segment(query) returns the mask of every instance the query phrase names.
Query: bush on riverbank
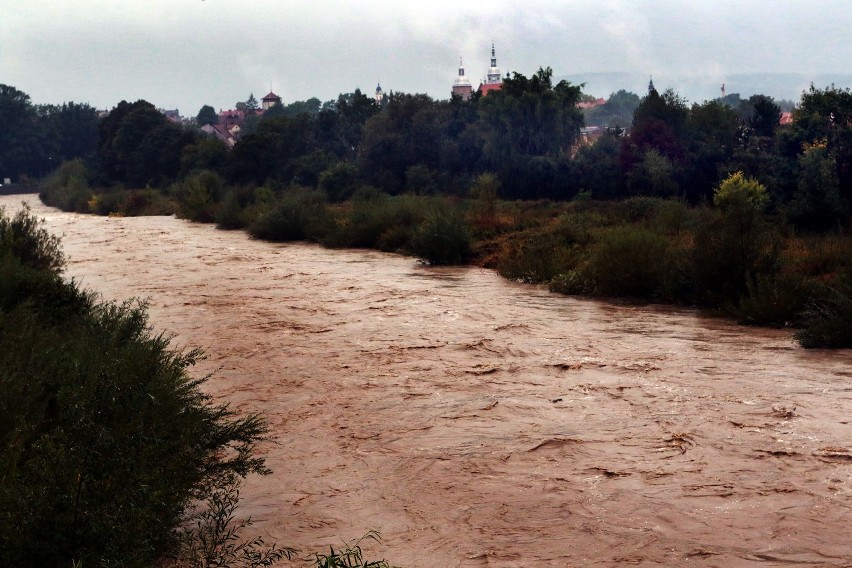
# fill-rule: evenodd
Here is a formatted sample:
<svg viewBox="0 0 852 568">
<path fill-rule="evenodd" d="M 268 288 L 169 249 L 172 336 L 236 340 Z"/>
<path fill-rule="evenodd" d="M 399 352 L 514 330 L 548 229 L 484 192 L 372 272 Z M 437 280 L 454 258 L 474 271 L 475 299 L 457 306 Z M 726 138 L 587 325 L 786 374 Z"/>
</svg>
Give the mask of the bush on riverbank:
<svg viewBox="0 0 852 568">
<path fill-rule="evenodd" d="M 325 197 L 322 193 L 297 189 L 289 189 L 267 209 L 261 212 L 248 227 L 249 234 L 257 238 L 274 241 L 316 240 L 325 233 L 329 218 Z"/>
<path fill-rule="evenodd" d="M 79 562 L 86 566 L 150 566 L 161 558 L 177 553 L 181 527 L 194 502 L 207 500 L 249 473 L 266 473 L 263 460 L 254 456 L 254 445 L 264 435 L 265 425 L 259 416 L 239 416 L 226 406 L 216 405 L 199 389 L 203 381 L 191 379 L 186 371 L 201 354 L 174 352 L 167 337 L 151 333 L 143 305 L 103 303 L 60 276 L 64 261 L 56 238 L 49 235 L 26 209 L 11 219 L 0 213 L 0 524 L 0 564 L 7 566 L 68 566 Z"/>
<path fill-rule="evenodd" d="M 65 211 L 103 215 L 141 216 L 174 214 L 177 208 L 175 202 L 159 190 L 151 188 L 129 189 L 119 186 L 95 191 L 90 186 L 92 175 L 83 160 L 77 159 L 63 164 L 60 168 L 45 180 L 40 189 L 40 198 L 45 203 Z"/>
<path fill-rule="evenodd" d="M 851 275 L 835 286 L 826 288 L 823 293 L 810 301 L 802 313 L 802 325 L 796 334 L 797 340 L 805 347 L 852 348 L 852 287 L 849 279 Z"/>
</svg>

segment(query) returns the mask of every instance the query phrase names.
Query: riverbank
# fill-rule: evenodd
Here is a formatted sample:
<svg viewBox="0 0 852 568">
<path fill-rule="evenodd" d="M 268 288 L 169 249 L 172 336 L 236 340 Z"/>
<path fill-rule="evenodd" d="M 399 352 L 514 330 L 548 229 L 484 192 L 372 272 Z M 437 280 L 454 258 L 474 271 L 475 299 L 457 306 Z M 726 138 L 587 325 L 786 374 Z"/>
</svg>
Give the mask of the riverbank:
<svg viewBox="0 0 852 568">
<path fill-rule="evenodd" d="M 639 196 L 618 202 L 575 201 L 559 203 L 544 201 L 498 201 L 491 177 L 478 180 L 471 200 L 407 195 L 394 196 L 362 188 L 349 202 L 329 204 L 322 193 L 293 187 L 227 188 L 213 172 L 201 172 L 163 192 L 155 190 L 92 190 L 86 186 L 82 163 L 69 163 L 45 184 L 40 196 L 48 203 L 69 210 L 110 215 L 162 214 L 172 211 L 189 220 L 214 223 L 221 229 L 243 229 L 256 238 L 279 242 L 306 240 L 334 248 L 368 248 L 415 256 L 435 265 L 468 263 L 494 269 L 511 280 L 548 285 L 551 291 L 564 294 L 702 307 L 732 318 L 743 324 L 796 329 L 796 337 L 804 347 L 852 347 L 852 238 L 847 233 L 799 234 L 779 217 L 736 199 L 732 207 L 692 207 L 680 201 Z"/>
<path fill-rule="evenodd" d="M 479 268 L 424 266 L 409 258 L 372 251 L 325 249 L 314 245 L 269 243 L 168 217 L 118 218 L 69 215 L 34 203 L 34 210 L 62 240 L 69 259 L 67 274 L 111 298 L 148 297 L 152 325 L 177 335 L 178 346 L 203 346 L 209 357 L 196 368 L 199 375 L 215 372 L 204 388 L 242 412 L 261 412 L 269 417 L 270 439 L 259 447 L 274 475 L 249 481 L 240 496 L 263 536 L 309 551 L 377 528 L 384 543 L 370 550 L 405 567 L 681 565 L 758 566 L 795 562 L 816 566 L 845 566 L 852 552 L 844 534 L 851 521 L 849 351 L 803 350 L 792 343 L 789 330 L 746 328 L 684 308 L 617 305 L 551 294 L 540 287 L 521 285 Z"/>
</svg>

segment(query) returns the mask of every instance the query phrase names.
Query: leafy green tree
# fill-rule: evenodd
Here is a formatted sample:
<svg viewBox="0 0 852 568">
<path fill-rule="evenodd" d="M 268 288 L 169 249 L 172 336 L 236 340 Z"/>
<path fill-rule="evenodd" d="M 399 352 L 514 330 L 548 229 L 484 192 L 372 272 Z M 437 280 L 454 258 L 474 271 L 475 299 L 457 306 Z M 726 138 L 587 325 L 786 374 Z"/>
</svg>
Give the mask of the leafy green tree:
<svg viewBox="0 0 852 568">
<path fill-rule="evenodd" d="M 841 227 L 849 212 L 848 202 L 841 196 L 836 164 L 825 143 L 806 146 L 804 153 L 799 158 L 799 170 L 798 187 L 788 207 L 788 218 L 798 226 L 814 230 L 829 230 Z"/>
<path fill-rule="evenodd" d="M 214 125 L 218 123 L 218 115 L 213 107 L 209 105 L 203 105 L 196 116 L 196 124 L 200 127 L 207 125 Z"/>
<path fill-rule="evenodd" d="M 263 117 L 270 118 L 277 116 L 293 117 L 302 114 L 306 114 L 313 117 L 318 114 L 322 105 L 319 99 L 314 97 L 304 101 L 295 101 L 287 105 L 274 105 L 265 111 Z"/>
<path fill-rule="evenodd" d="M 582 194 L 601 200 L 619 198 L 625 195 L 625 181 L 621 169 L 619 158 L 621 140 L 617 135 L 611 132 L 607 132 L 593 144 L 580 147 L 571 163 L 571 172 L 573 191 L 573 195 Z"/>
<path fill-rule="evenodd" d="M 449 107 L 436 102 L 426 95 L 393 93 L 388 96 L 388 104 L 382 112 L 376 114 L 365 123 L 363 139 L 359 149 L 357 163 L 367 181 L 392 194 L 398 193 L 404 189 L 407 168 L 419 164 L 436 170 L 440 163 L 442 142 L 445 128 L 450 116 Z"/>
<path fill-rule="evenodd" d="M 622 170 L 626 177 L 636 177 L 649 150 L 654 150 L 671 164 L 672 170 L 670 176 L 675 180 L 679 180 L 681 172 L 686 162 L 688 141 L 687 126 L 689 111 L 684 100 L 669 89 L 661 95 L 653 88 L 634 111 L 633 125 L 628 134 L 622 140 L 620 159 Z"/>
<path fill-rule="evenodd" d="M 769 203 L 769 197 L 766 187 L 755 180 L 744 176 L 742 172 L 735 172 L 727 177 L 716 189 L 714 193 L 713 203 L 727 214 L 742 214 L 749 217 L 763 212 Z"/>
<path fill-rule="evenodd" d="M 633 114 L 640 103 L 640 97 L 636 94 L 622 89 L 611 94 L 605 104 L 593 107 L 584 112 L 586 124 L 606 127 L 611 128 L 629 128 L 632 123 Z"/>
<path fill-rule="evenodd" d="M 430 195 L 436 193 L 438 187 L 436 171 L 422 164 L 416 164 L 407 168 L 405 174 L 405 186 L 407 191 L 419 195 Z"/>
<path fill-rule="evenodd" d="M 775 133 L 779 125 L 781 114 L 781 109 L 774 101 L 772 97 L 757 94 L 751 97 L 746 101 L 741 102 L 739 108 L 740 119 L 747 128 L 748 134 L 770 138 L 774 138 Z"/>
<path fill-rule="evenodd" d="M 57 140 L 57 154 L 54 158 L 54 165 L 58 166 L 62 161 L 78 158 L 89 158 L 96 152 L 98 140 L 98 114 L 96 109 L 85 103 L 67 102 L 56 108 L 50 117 L 56 129 Z"/>
<path fill-rule="evenodd" d="M 719 183 L 723 168 L 731 161 L 738 142 L 739 123 L 735 110 L 717 100 L 693 105 L 690 111 L 687 123 L 688 137 L 688 158 L 683 187 L 685 196 L 691 203 L 711 202 L 713 189 Z"/>
<path fill-rule="evenodd" d="M 278 117 L 261 120 L 257 123 L 257 130 L 253 133 L 242 135 L 230 155 L 229 176 L 234 182 L 254 182 L 261 185 L 271 177 L 289 185 L 296 175 L 297 159 L 310 153 L 316 146 L 314 136 L 313 119 L 307 115 L 299 115 L 295 117 Z"/>
<path fill-rule="evenodd" d="M 674 178 L 674 167 L 671 161 L 654 148 L 647 150 L 641 161 L 635 164 L 628 176 L 627 185 L 630 192 L 637 195 L 649 195 L 661 197 L 671 197 L 677 195 L 679 188 L 678 184 Z"/>
<path fill-rule="evenodd" d="M 677 93 L 670 89 L 665 91 L 662 95 L 652 89 L 635 110 L 633 118 L 633 126 L 631 130 L 631 137 L 641 139 L 646 136 L 648 144 L 656 143 L 658 149 L 665 155 L 675 158 L 680 150 L 679 143 L 685 131 L 689 112 L 685 102 Z M 661 127 L 664 132 L 660 135 L 656 134 L 655 127 Z M 654 136 L 663 136 L 659 139 Z"/>
<path fill-rule="evenodd" d="M 553 72 L 549 67 L 539 69 L 531 78 L 515 73 L 504 81 L 501 89 L 479 99 L 479 125 L 484 137 L 483 157 L 487 168 L 499 173 L 503 190 L 507 196 L 518 197 L 542 196 L 542 189 L 532 184 L 525 175 L 531 173 L 546 177 L 546 173 L 552 162 L 540 160 L 530 167 L 529 163 L 534 157 L 555 158 L 571 150 L 578 138 L 583 121 L 582 115 L 577 106 L 581 93 L 581 88 L 564 81 L 554 85 L 552 81 Z"/>
<path fill-rule="evenodd" d="M 296 158 L 291 162 L 290 167 L 292 171 L 292 180 L 294 184 L 307 187 L 317 187 L 320 182 L 320 178 L 321 174 L 332 166 L 337 160 L 321 149 L 316 149 L 308 154 L 303 155 Z"/>
<path fill-rule="evenodd" d="M 320 149 L 343 160 L 354 160 L 361 145 L 366 122 L 381 110 L 374 99 L 368 97 L 357 88 L 354 92 L 339 95 L 335 101 L 329 101 L 323 104 L 317 114 L 315 125 L 316 139 Z"/>
<path fill-rule="evenodd" d="M 696 231 L 693 259 L 695 274 L 705 292 L 705 300 L 713 304 L 735 303 L 746 292 L 748 284 L 757 274 L 772 275 L 778 253 L 771 227 L 767 222 L 765 212 L 770 200 L 767 188 L 758 181 L 739 172 L 735 172 L 722 181 L 714 191 L 714 203 L 720 211 L 720 218 L 711 218 Z"/>
<path fill-rule="evenodd" d="M 824 144 L 826 155 L 833 163 L 837 178 L 837 185 L 840 196 L 846 204 L 852 202 L 852 91 L 833 86 L 823 89 L 812 87 L 802 95 L 800 103 L 793 114 L 793 123 L 788 141 L 791 151 L 786 155 L 790 159 L 798 162 L 798 155 L 805 153 L 811 146 Z M 826 228 L 834 225 L 834 219 L 829 219 Z"/>
<path fill-rule="evenodd" d="M 104 171 L 111 181 L 125 183 L 134 187 L 143 187 L 147 185 L 164 185 L 176 178 L 181 169 L 181 156 L 185 147 L 197 141 L 200 135 L 171 122 L 150 103 L 141 100 L 131 104 L 123 101 L 101 122 L 99 127 L 100 137 L 98 153 Z"/>
<path fill-rule="evenodd" d="M 11 86 L 0 84 L 0 134 L 0 178 L 9 177 L 15 181 L 19 180 L 22 174 L 27 175 L 40 174 L 39 169 L 44 153 L 44 140 L 37 126 L 36 112 L 28 95 Z"/>
<path fill-rule="evenodd" d="M 739 108 L 742 101 L 741 95 L 738 93 L 731 93 L 717 99 L 715 101 L 719 103 L 732 109 L 736 109 Z"/>
<path fill-rule="evenodd" d="M 183 147 L 180 158 L 180 176 L 185 176 L 193 171 L 202 170 L 210 170 L 222 174 L 226 166 L 228 158 L 228 149 L 224 142 L 213 136 L 203 136 Z"/>
<path fill-rule="evenodd" d="M 339 202 L 350 198 L 354 193 L 358 185 L 359 177 L 359 173 L 358 169 L 354 164 L 347 162 L 338 162 L 323 172 L 319 176 L 319 188 L 325 192 L 330 202 Z"/>
<path fill-rule="evenodd" d="M 253 93 L 249 93 L 251 94 L 245 102 L 245 109 L 248 111 L 254 111 L 260 109 L 259 104 Z"/>
</svg>

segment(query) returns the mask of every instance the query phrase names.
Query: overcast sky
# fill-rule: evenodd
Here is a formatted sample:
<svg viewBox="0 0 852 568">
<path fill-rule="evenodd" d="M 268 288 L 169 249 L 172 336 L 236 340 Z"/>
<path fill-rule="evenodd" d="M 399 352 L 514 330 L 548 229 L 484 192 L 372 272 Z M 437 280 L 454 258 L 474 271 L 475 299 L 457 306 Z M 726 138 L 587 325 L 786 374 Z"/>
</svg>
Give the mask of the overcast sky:
<svg viewBox="0 0 852 568">
<path fill-rule="evenodd" d="M 640 84 L 622 86 L 640 94 L 652 74 L 658 87 L 677 86 L 676 77 L 695 77 L 720 82 L 732 74 L 761 72 L 852 73 L 852 1 L 684 0 L 509 0 L 344 1 L 340 0 L 11 0 L 0 0 L 0 81 L 28 93 L 35 103 L 85 102 L 108 110 L 121 100 L 145 99 L 160 107 L 177 108 L 185 115 L 194 116 L 203 104 L 227 109 L 253 92 L 258 99 L 272 89 L 287 102 L 315 97 L 325 101 L 357 87 L 372 94 L 379 80 L 385 90 L 426 93 L 435 98 L 448 98 L 460 55 L 475 87 L 489 66 L 491 42 L 495 41 L 499 68 L 530 75 L 540 66 L 552 66 L 556 77 L 598 72 L 629 72 L 644 78 Z"/>
</svg>

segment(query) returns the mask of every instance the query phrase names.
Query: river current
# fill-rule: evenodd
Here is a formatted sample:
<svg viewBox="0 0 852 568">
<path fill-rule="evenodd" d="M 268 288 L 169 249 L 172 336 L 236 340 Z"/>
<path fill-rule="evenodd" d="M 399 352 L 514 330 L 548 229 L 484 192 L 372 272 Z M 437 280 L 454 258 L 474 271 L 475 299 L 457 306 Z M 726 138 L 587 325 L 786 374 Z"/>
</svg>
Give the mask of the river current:
<svg viewBox="0 0 852 568">
<path fill-rule="evenodd" d="M 404 567 L 661 566 L 852 566 L 852 351 L 802 350 L 788 331 L 747 328 L 684 308 L 627 306 L 553 295 L 540 288 L 513 283 L 479 268 L 431 268 L 405 257 L 363 250 L 330 250 L 307 244 L 274 244 L 169 217 L 109 218 L 62 213 L 26 196 L 34 211 L 61 240 L 69 261 L 65 274 L 108 299 L 146 298 L 154 329 L 174 335 L 174 347 L 203 347 L 208 357 L 192 370 L 195 376 L 211 375 L 205 390 L 243 412 L 262 412 L 270 422 L 270 440 L 260 448 L 273 474 L 250 479 L 243 487 L 240 514 L 252 516 L 256 533 L 304 551 L 321 550 L 376 529 L 383 543 L 363 542 L 369 558 L 382 557 Z M 8 213 L 19 208 L 22 196 L 0 197 Z"/>
</svg>

